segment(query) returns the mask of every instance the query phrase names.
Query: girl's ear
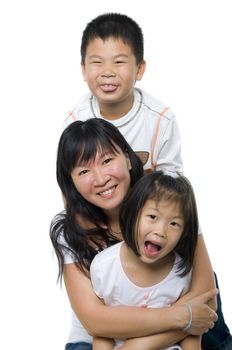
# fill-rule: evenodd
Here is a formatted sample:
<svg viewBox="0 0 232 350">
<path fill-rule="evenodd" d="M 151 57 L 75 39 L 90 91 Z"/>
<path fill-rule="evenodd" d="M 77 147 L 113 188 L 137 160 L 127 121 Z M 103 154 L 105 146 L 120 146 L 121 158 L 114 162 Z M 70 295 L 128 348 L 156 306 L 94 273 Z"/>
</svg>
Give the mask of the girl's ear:
<svg viewBox="0 0 232 350">
<path fill-rule="evenodd" d="M 137 71 L 136 80 L 139 81 L 141 80 L 145 71 L 146 67 L 146 62 L 144 59 L 138 66 Z"/>
<path fill-rule="evenodd" d="M 86 82 L 86 77 L 85 66 L 82 62 L 81 65 L 81 69 L 84 81 Z"/>
</svg>

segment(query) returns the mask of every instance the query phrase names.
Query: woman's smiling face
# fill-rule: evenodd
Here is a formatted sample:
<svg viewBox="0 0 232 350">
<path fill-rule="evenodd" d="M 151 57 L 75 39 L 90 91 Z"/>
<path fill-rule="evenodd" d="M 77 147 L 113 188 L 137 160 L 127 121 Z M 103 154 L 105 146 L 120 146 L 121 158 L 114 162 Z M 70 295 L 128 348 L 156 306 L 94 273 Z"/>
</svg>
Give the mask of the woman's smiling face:
<svg viewBox="0 0 232 350">
<path fill-rule="evenodd" d="M 130 187 L 130 174 L 131 164 L 127 154 L 125 154 L 118 148 L 116 153 L 106 152 L 105 153 L 98 151 L 94 159 L 86 163 L 77 164 L 71 172 L 71 176 L 74 184 L 78 192 L 89 202 L 103 209 L 107 215 L 107 211 L 118 210 Z"/>
</svg>

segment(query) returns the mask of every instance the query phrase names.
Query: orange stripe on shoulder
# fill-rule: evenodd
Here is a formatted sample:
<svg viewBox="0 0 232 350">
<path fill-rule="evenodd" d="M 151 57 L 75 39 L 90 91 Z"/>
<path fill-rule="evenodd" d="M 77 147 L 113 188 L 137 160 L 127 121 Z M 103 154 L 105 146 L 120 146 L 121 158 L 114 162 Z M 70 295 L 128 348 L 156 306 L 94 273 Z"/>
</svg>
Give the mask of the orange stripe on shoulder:
<svg viewBox="0 0 232 350">
<path fill-rule="evenodd" d="M 156 165 L 153 160 L 154 158 L 154 156 L 155 148 L 158 136 L 160 125 L 161 119 L 169 109 L 169 107 L 165 107 L 159 115 L 159 117 L 153 139 L 151 153 L 151 164 L 153 169 L 154 169 Z"/>
<path fill-rule="evenodd" d="M 74 120 L 72 121 L 76 121 L 77 120 L 72 111 L 69 111 L 68 114 L 68 119 L 70 117 Z"/>
</svg>

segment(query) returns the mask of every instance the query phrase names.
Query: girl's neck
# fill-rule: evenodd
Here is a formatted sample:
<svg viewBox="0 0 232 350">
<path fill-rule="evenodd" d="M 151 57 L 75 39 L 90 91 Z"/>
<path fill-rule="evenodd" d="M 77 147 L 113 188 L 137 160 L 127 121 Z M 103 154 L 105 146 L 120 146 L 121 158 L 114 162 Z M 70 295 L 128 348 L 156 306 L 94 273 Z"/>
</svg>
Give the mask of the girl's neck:
<svg viewBox="0 0 232 350">
<path fill-rule="evenodd" d="M 128 278 L 135 284 L 140 287 L 148 287 L 159 283 L 169 274 L 173 267 L 175 259 L 175 255 L 174 252 L 169 253 L 169 254 L 156 262 L 149 264 L 142 261 L 139 256 L 138 256 L 124 243 L 122 244 L 120 255 L 121 263 L 124 271 Z"/>
</svg>

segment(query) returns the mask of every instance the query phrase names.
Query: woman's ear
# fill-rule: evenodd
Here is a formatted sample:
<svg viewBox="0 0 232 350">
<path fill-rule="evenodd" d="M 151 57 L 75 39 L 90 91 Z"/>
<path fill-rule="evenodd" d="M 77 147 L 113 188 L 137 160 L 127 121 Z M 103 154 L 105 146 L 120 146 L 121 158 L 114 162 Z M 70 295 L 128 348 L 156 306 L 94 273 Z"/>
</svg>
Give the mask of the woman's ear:
<svg viewBox="0 0 232 350">
<path fill-rule="evenodd" d="M 136 80 L 139 81 L 141 80 L 145 71 L 146 67 L 146 62 L 145 60 L 141 60 L 143 61 L 139 64 L 137 69 L 138 69 L 137 71 Z"/>
<path fill-rule="evenodd" d="M 126 160 L 128 168 L 128 170 L 131 170 L 132 168 L 130 159 L 128 153 L 125 153 Z"/>
</svg>

